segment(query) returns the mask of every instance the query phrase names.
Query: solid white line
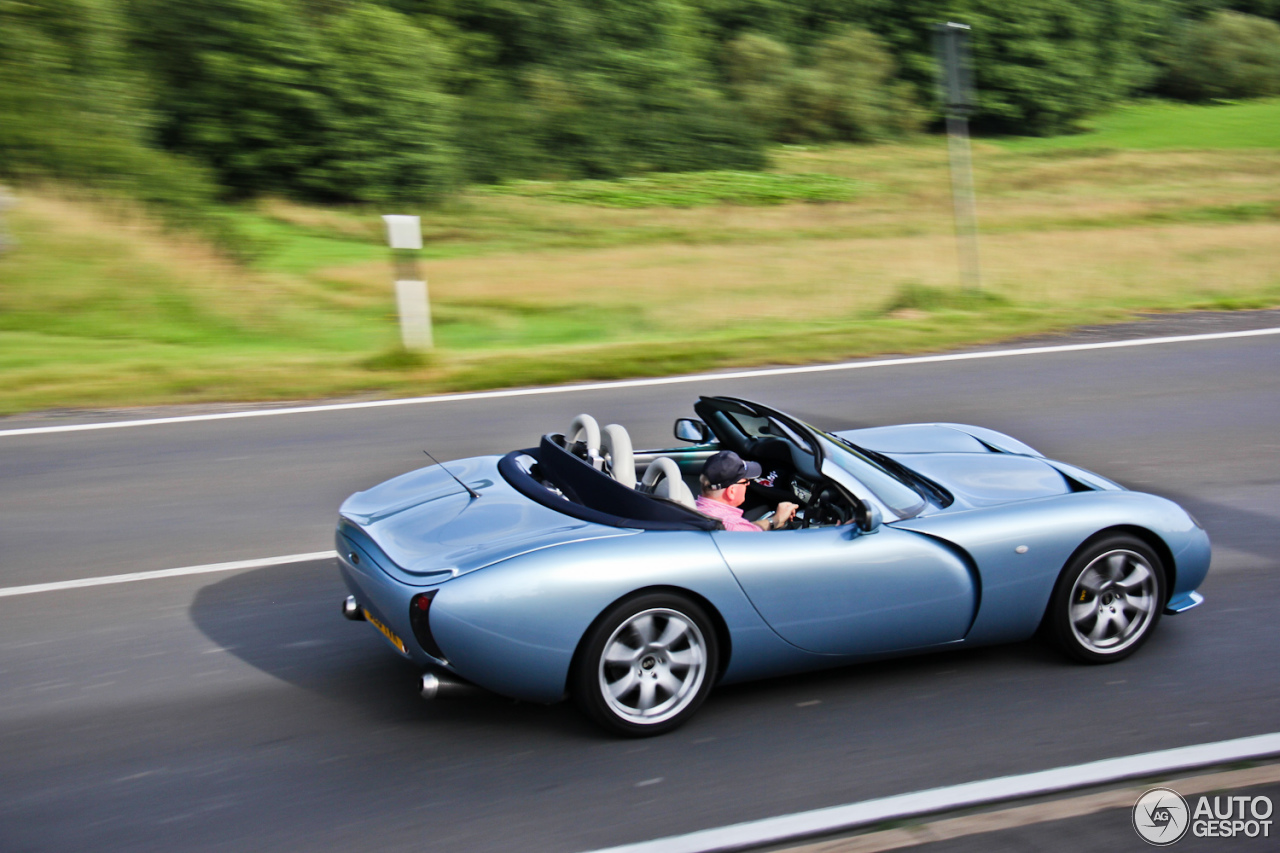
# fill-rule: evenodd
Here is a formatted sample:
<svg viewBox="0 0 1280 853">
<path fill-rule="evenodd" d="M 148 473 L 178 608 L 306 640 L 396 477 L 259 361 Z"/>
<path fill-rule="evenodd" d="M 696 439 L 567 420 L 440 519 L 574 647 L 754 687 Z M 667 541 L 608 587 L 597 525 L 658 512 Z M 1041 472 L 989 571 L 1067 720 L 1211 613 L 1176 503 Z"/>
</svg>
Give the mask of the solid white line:
<svg viewBox="0 0 1280 853">
<path fill-rule="evenodd" d="M 1090 763 L 945 787 L 766 819 L 596 851 L 600 853 L 702 853 L 740 850 L 926 814 L 1098 785 L 1136 777 L 1152 776 L 1184 769 L 1264 757 L 1280 753 L 1280 732 L 1098 761 Z"/>
<path fill-rule="evenodd" d="M 618 381 L 464 393 L 352 403 L 330 404 L 122 421 L 0 430 L 0 437 L 126 428 L 133 427 L 273 416 L 518 397 L 744 379 L 910 365 L 1158 345 L 1241 338 L 1280 334 L 1280 328 L 1136 339 L 1123 341 L 1062 345 L 926 356 L 906 357 L 793 367 L 770 368 Z"/>
<path fill-rule="evenodd" d="M 1119 788 L 1108 786 L 1105 791 L 1049 800 L 1041 799 L 1034 803 L 910 823 L 906 826 L 886 828 L 824 841 L 800 841 L 797 846 L 790 846 L 778 853 L 877 853 L 964 838 L 971 838 L 1009 829 L 1025 828 L 1066 819 L 1132 809 L 1136 799 L 1154 786 L 1148 783 Z M 1189 802 L 1192 795 L 1214 793 L 1236 789 L 1249 789 L 1280 782 L 1280 764 L 1267 764 L 1240 770 L 1231 770 L 1170 779 L 1161 778 L 1160 785 L 1175 790 Z"/>
<path fill-rule="evenodd" d="M 0 588 L 0 597 L 16 596 L 71 589 L 125 583 L 163 578 L 250 569 L 332 558 L 338 556 L 334 550 L 240 561 L 219 563 L 78 579 L 4 588 Z"/>
</svg>

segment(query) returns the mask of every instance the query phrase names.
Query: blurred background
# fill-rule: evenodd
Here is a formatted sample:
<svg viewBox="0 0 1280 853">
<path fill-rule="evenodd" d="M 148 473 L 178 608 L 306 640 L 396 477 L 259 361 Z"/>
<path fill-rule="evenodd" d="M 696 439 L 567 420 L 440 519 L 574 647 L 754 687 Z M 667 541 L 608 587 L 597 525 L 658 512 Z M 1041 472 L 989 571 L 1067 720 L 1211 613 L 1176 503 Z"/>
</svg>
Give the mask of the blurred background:
<svg viewBox="0 0 1280 853">
<path fill-rule="evenodd" d="M 0 0 L 0 355 L 0 415 L 50 407 L 399 394 L 676 372 L 742 364 L 799 362 L 942 348 L 1123 318 L 1135 312 L 1270 307 L 1280 300 L 1280 0 L 998 0 L 976 3 L 935 0 L 204 0 Z M 949 19 L 970 24 L 976 91 L 974 165 L 985 279 L 981 291 L 959 288 L 945 140 L 935 90 L 933 26 Z M 401 348 L 381 213 L 421 215 L 437 347 L 427 354 Z"/>
</svg>

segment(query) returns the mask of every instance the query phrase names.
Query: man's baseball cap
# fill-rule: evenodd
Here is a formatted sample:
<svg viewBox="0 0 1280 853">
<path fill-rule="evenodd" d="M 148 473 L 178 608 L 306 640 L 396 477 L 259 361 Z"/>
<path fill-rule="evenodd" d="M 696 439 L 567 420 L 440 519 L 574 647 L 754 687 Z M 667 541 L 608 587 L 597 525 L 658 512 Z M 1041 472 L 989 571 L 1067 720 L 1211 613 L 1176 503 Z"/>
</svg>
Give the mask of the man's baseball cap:
<svg viewBox="0 0 1280 853">
<path fill-rule="evenodd" d="M 702 475 L 707 481 L 709 488 L 715 490 L 723 489 L 744 479 L 751 480 L 759 478 L 762 474 L 762 467 L 757 462 L 746 462 L 735 452 L 726 450 L 718 452 L 709 458 L 704 465 Z"/>
</svg>

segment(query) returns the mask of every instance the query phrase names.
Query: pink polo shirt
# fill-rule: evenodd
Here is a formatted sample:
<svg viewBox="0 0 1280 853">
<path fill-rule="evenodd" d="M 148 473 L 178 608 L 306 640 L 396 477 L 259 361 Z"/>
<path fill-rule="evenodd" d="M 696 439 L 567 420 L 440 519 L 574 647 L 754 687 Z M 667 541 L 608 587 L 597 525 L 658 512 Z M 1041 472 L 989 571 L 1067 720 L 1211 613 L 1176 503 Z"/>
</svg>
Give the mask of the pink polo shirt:
<svg viewBox="0 0 1280 853">
<path fill-rule="evenodd" d="M 696 507 L 699 512 L 721 521 L 727 531 L 756 532 L 763 532 L 760 527 L 742 517 L 744 512 L 739 508 L 699 495 L 696 499 Z"/>
</svg>

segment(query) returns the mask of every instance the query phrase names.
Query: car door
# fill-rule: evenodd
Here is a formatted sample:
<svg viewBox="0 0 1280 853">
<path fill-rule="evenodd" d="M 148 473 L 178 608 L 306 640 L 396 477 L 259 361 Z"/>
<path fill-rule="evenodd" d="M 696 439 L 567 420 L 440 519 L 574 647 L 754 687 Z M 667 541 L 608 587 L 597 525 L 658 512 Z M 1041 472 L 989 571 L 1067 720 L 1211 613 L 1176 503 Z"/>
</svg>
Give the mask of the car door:
<svg viewBox="0 0 1280 853">
<path fill-rule="evenodd" d="M 966 564 L 951 551 L 929 537 L 883 525 L 871 533 L 861 533 L 852 525 L 761 533 L 718 531 L 711 534 L 726 562 L 759 613 L 781 637 L 800 648 L 823 654 L 848 655 L 878 654 L 943 644 L 962 639 L 973 621 L 977 601 L 976 584 Z"/>
</svg>

